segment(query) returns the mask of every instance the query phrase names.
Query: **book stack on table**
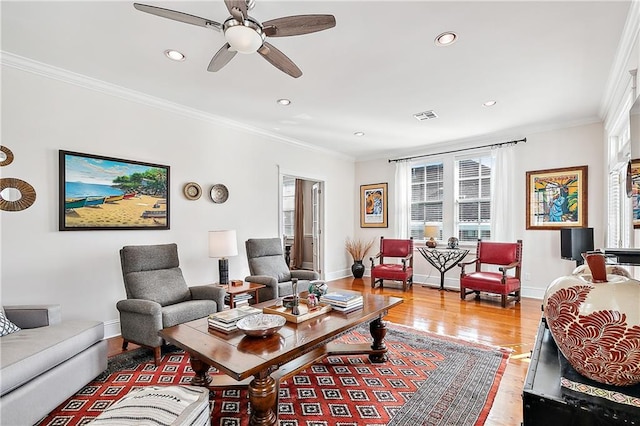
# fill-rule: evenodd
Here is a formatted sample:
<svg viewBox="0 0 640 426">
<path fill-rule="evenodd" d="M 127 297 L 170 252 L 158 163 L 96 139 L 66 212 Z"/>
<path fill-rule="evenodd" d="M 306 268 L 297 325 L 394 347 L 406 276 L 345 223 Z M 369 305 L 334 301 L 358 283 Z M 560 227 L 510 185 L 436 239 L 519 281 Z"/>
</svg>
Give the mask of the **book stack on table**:
<svg viewBox="0 0 640 426">
<path fill-rule="evenodd" d="M 262 313 L 262 309 L 255 308 L 247 305 L 236 308 L 227 310 L 208 315 L 208 327 L 212 329 L 226 333 L 229 333 L 237 330 L 237 322 L 242 318 L 251 315 Z"/>
<path fill-rule="evenodd" d="M 347 293 L 335 292 L 331 292 L 320 296 L 320 302 L 330 304 L 334 310 L 345 313 L 351 312 L 363 308 L 363 298 L 361 294 Z"/>
<path fill-rule="evenodd" d="M 249 294 L 239 294 L 234 297 L 234 304 L 236 307 L 240 306 L 249 305 L 250 300 L 253 299 L 253 296 Z M 229 305 L 230 301 L 230 297 L 227 293 L 224 300 L 226 305 Z"/>
</svg>

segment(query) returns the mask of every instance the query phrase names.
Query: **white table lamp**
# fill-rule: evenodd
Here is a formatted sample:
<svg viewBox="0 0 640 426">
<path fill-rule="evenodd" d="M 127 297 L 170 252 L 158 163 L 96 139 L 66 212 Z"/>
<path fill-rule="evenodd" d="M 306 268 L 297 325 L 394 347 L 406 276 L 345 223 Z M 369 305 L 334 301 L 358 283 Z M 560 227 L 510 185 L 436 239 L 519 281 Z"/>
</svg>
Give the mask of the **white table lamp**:
<svg viewBox="0 0 640 426">
<path fill-rule="evenodd" d="M 430 248 L 435 248 L 437 245 L 435 238 L 439 236 L 439 226 L 433 225 L 425 225 L 424 228 L 424 235 L 426 242 L 426 246 Z"/>
<path fill-rule="evenodd" d="M 214 258 L 219 258 L 219 280 L 220 284 L 229 284 L 228 269 L 228 257 L 238 255 L 236 232 L 235 230 L 222 230 L 220 231 L 209 231 L 209 257 Z"/>
</svg>

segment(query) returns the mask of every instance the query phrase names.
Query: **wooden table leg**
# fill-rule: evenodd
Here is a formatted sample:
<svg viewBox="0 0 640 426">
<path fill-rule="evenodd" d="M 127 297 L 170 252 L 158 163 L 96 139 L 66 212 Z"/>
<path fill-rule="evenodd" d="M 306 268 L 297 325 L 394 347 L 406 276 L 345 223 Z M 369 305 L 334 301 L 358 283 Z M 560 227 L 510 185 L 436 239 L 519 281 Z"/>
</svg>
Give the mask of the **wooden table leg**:
<svg viewBox="0 0 640 426">
<path fill-rule="evenodd" d="M 277 408 L 276 404 L 277 398 L 277 385 L 274 379 L 267 373 L 262 372 L 256 375 L 249 385 L 248 390 L 249 399 L 251 406 L 251 414 L 249 424 L 252 426 L 272 426 L 277 424 Z"/>
<path fill-rule="evenodd" d="M 369 354 L 369 358 L 372 363 L 382 363 L 387 361 L 388 359 L 386 346 L 384 342 L 384 338 L 387 332 L 386 325 L 383 321 L 381 317 L 379 317 L 370 323 L 370 333 L 373 339 L 373 342 L 371 346 L 372 350 L 380 350 L 384 352 L 378 353 Z"/>
<path fill-rule="evenodd" d="M 195 375 L 192 379 L 191 383 L 196 386 L 207 386 L 212 382 L 212 377 L 208 373 L 209 365 L 203 362 L 194 356 L 190 356 L 190 360 L 191 366 L 195 373 Z"/>
<path fill-rule="evenodd" d="M 229 297 L 229 305 L 230 309 L 234 309 L 235 307 L 234 298 L 234 294 L 232 293 L 228 293 Z"/>
</svg>

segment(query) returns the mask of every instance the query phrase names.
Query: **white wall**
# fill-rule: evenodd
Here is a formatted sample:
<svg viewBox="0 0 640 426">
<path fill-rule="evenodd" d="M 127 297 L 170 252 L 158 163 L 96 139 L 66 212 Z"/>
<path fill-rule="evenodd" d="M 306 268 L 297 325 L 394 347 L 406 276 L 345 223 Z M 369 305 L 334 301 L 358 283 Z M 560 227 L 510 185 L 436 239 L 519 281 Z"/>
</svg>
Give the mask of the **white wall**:
<svg viewBox="0 0 640 426">
<path fill-rule="evenodd" d="M 116 302 L 125 297 L 120 268 L 118 250 L 125 245 L 177 242 L 184 275 L 190 286 L 217 281 L 217 260 L 208 258 L 207 230 L 237 229 L 239 255 L 230 259 L 230 278 L 244 278 L 248 273 L 244 241 L 251 237 L 272 237 L 278 235 L 278 167 L 322 177 L 325 182 L 325 268 L 328 279 L 344 275 L 350 263 L 344 259 L 343 237 L 352 233 L 354 167 L 352 160 L 317 151 L 310 155 L 308 149 L 213 122 L 157 108 L 9 67 L 2 66 L 2 144 L 11 149 L 15 156 L 13 163 L 0 169 L 3 177 L 16 177 L 29 182 L 37 192 L 36 204 L 21 212 L 0 212 L 1 251 L 0 295 L 2 304 L 60 303 L 64 318 L 85 318 L 106 321 L 108 334 L 118 333 Z M 58 149 L 171 165 L 171 229 L 166 231 L 58 231 Z M 224 183 L 231 193 L 226 204 L 213 204 L 208 197 L 209 188 L 216 183 Z M 199 200 L 191 201 L 182 195 L 183 184 L 192 181 L 199 183 L 205 192 Z"/>
<path fill-rule="evenodd" d="M 523 281 L 522 296 L 541 298 L 548 284 L 559 276 L 570 274 L 575 267 L 575 262 L 560 259 L 560 232 L 556 230 L 525 230 L 526 171 L 575 166 L 588 165 L 588 225 L 594 228 L 595 247 L 602 247 L 604 235 L 604 227 L 606 211 L 603 178 L 605 171 L 605 161 L 602 156 L 603 148 L 603 128 L 601 123 L 593 124 L 527 135 L 527 143 L 516 145 L 516 161 L 514 165 L 518 177 L 515 183 L 518 195 L 511 205 L 512 213 L 516 219 L 515 237 L 523 240 L 523 275 L 530 278 Z M 393 216 L 394 202 L 393 198 L 394 190 L 395 164 L 382 160 L 356 163 L 356 187 L 353 193 L 358 193 L 359 185 L 383 182 L 389 182 L 389 228 L 360 228 L 358 220 L 354 221 L 355 236 L 366 239 L 384 237 L 395 237 L 394 231 L 395 220 Z M 424 260 L 417 250 L 414 254 L 415 282 L 439 285 L 440 279 L 439 272 Z M 459 289 L 459 268 L 455 267 L 446 274 L 445 286 Z M 372 252 L 377 252 L 377 241 Z"/>
</svg>

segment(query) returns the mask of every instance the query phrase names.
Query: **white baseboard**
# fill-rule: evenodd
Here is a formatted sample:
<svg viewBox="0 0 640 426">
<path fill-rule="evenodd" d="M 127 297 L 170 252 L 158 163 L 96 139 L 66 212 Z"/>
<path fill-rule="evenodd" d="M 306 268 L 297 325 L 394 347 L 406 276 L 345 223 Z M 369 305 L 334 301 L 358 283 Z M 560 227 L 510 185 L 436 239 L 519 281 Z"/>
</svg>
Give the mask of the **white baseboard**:
<svg viewBox="0 0 640 426">
<path fill-rule="evenodd" d="M 109 338 L 119 336 L 121 335 L 120 324 L 119 320 L 117 319 L 113 319 L 115 320 L 105 321 L 103 322 L 104 326 L 104 334 L 105 338 Z"/>
</svg>

